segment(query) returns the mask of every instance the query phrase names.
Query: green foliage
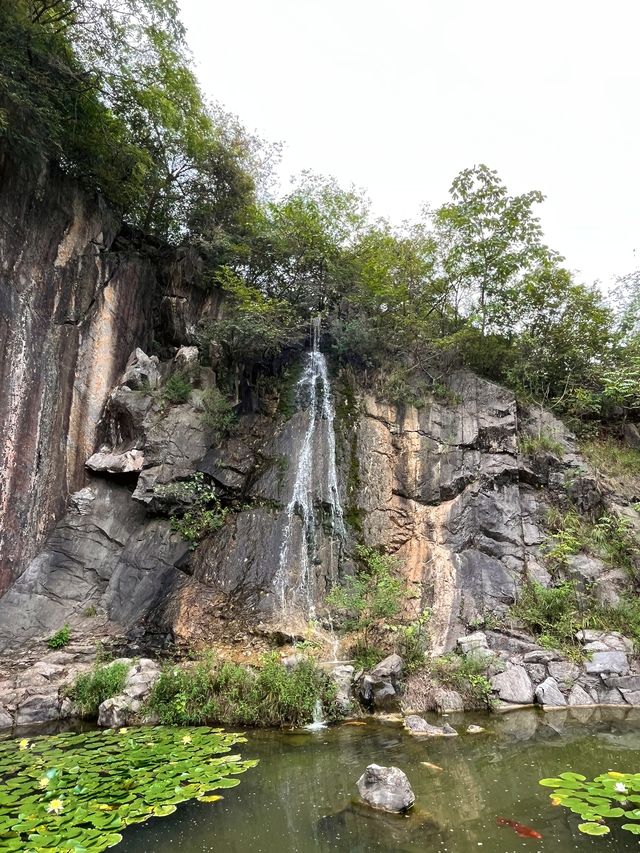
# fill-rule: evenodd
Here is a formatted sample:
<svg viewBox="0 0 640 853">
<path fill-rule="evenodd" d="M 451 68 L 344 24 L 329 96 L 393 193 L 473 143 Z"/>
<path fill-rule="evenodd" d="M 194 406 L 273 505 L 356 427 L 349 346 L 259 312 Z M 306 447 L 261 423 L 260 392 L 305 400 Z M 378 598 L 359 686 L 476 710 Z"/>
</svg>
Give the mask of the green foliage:
<svg viewBox="0 0 640 853">
<path fill-rule="evenodd" d="M 183 481 L 157 486 L 155 492 L 158 499 L 170 502 L 177 502 L 178 506 L 173 508 L 173 514 L 171 518 L 171 528 L 182 535 L 190 544 L 192 550 L 204 538 L 222 527 L 229 510 L 221 505 L 214 486 L 208 483 L 201 472 L 197 472 L 188 479 Z"/>
<path fill-rule="evenodd" d="M 303 660 L 291 668 L 284 667 L 276 653 L 264 656 L 258 669 L 254 670 L 226 661 L 203 660 L 190 668 L 174 666 L 166 668 L 161 674 L 148 701 L 148 708 L 159 716 L 160 721 L 166 724 L 181 724 L 215 722 L 234 725 L 261 726 L 303 725 L 312 721 L 316 703 L 320 701 L 326 719 L 335 719 L 338 715 L 335 700 L 335 683 L 309 659 Z"/>
<path fill-rule="evenodd" d="M 517 601 L 511 608 L 512 615 L 525 624 L 528 630 L 536 636 L 543 647 L 561 649 L 571 656 L 576 656 L 579 652 L 575 636 L 576 632 L 584 626 L 580 610 L 580 603 L 573 583 L 566 582 L 554 587 L 545 588 L 540 583 L 532 582 L 524 585 Z"/>
<path fill-rule="evenodd" d="M 203 397 L 203 423 L 212 433 L 213 442 L 218 443 L 231 434 L 236 426 L 237 418 L 233 404 L 228 398 L 217 386 L 206 391 Z"/>
<path fill-rule="evenodd" d="M 521 453 L 528 456 L 534 456 L 539 453 L 550 453 L 561 458 L 563 454 L 563 446 L 551 436 L 542 433 L 539 435 L 530 435 L 522 436 L 519 441 L 519 448 Z"/>
<path fill-rule="evenodd" d="M 362 564 L 357 574 L 346 577 L 342 583 L 331 590 L 326 600 L 327 605 L 337 613 L 342 621 L 342 627 L 348 631 L 357 631 L 361 636 L 361 646 L 368 647 L 372 630 L 382 628 L 385 621 L 397 615 L 401 610 L 406 589 L 405 583 L 397 576 L 395 563 L 393 559 L 373 549 L 360 546 L 357 551 Z"/>
<path fill-rule="evenodd" d="M 63 648 L 69 644 L 71 640 L 71 632 L 69 624 L 66 624 L 49 638 L 47 640 L 47 646 L 51 649 L 59 649 Z"/>
<path fill-rule="evenodd" d="M 425 655 L 429 646 L 429 639 L 428 624 L 431 617 L 430 609 L 425 609 L 416 620 L 407 625 L 391 626 L 395 634 L 395 650 L 403 659 L 404 664 L 403 670 L 406 675 L 421 669 L 425 666 Z"/>
<path fill-rule="evenodd" d="M 442 686 L 459 692 L 465 701 L 465 707 L 486 707 L 490 704 L 491 684 L 487 676 L 490 660 L 469 655 L 464 656 L 456 653 L 451 653 L 431 660 L 428 665 L 428 670 L 433 679 Z"/>
<path fill-rule="evenodd" d="M 631 523 L 627 518 L 603 512 L 597 519 L 593 520 L 573 510 L 563 513 L 553 509 L 548 513 L 547 522 L 552 531 L 546 550 L 546 556 L 552 567 L 561 567 L 566 565 L 569 557 L 582 551 L 588 552 L 598 557 L 613 568 L 624 568 L 631 577 L 635 577 L 640 553 L 640 545 Z"/>
<path fill-rule="evenodd" d="M 638 481 L 640 481 L 640 451 L 630 447 L 610 436 L 602 436 L 581 442 L 580 451 L 591 464 L 599 475 L 617 480 L 632 492 L 638 488 Z"/>
<path fill-rule="evenodd" d="M 183 371 L 175 371 L 166 382 L 162 391 L 163 398 L 172 404 L 182 404 L 188 401 L 192 388 L 188 377 Z"/>
<path fill-rule="evenodd" d="M 68 694 L 80 711 L 83 717 L 97 717 L 99 705 L 104 701 L 121 693 L 125 685 L 129 669 L 129 665 L 123 662 L 116 662 L 109 665 L 98 665 L 91 672 L 78 675 Z"/>
<path fill-rule="evenodd" d="M 121 832 L 129 825 L 172 814 L 179 803 L 194 799 L 209 802 L 220 797 L 212 792 L 240 784 L 234 776 L 254 766 L 256 761 L 241 761 L 239 755 L 230 755 L 231 748 L 246 741 L 241 736 L 207 728 L 183 729 L 157 727 L 149 728 L 94 731 L 82 734 L 69 733 L 19 740 L 7 739 L 0 741 L 0 829 L 3 850 L 47 850 L 68 853 L 98 853 L 116 845 L 122 840 Z"/>
<path fill-rule="evenodd" d="M 607 822 L 625 819 L 625 823 L 615 825 L 635 835 L 640 835 L 640 774 L 621 773 L 610 771 L 590 781 L 582 774 L 571 772 L 563 772 L 556 778 L 547 778 L 540 780 L 539 784 L 554 789 L 550 795 L 553 804 L 565 807 L 585 821 L 577 827 L 584 834 L 598 836 L 607 834 L 611 831 Z"/>
</svg>

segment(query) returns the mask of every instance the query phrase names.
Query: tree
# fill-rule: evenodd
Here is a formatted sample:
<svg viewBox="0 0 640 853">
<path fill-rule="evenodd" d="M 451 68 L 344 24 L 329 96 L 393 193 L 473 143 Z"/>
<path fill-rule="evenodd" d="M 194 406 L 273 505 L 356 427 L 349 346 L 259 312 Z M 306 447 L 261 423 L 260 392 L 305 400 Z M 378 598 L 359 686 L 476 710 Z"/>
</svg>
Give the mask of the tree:
<svg viewBox="0 0 640 853">
<path fill-rule="evenodd" d="M 483 333 L 510 333 L 524 304 L 522 285 L 524 277 L 557 257 L 543 244 L 540 221 L 533 213 L 533 206 L 545 198 L 538 190 L 512 197 L 495 172 L 483 164 L 461 172 L 454 180 L 450 190 L 452 201 L 439 208 L 433 215 L 434 224 L 440 256 L 440 271 L 448 282 L 456 316 L 465 316 Z"/>
</svg>

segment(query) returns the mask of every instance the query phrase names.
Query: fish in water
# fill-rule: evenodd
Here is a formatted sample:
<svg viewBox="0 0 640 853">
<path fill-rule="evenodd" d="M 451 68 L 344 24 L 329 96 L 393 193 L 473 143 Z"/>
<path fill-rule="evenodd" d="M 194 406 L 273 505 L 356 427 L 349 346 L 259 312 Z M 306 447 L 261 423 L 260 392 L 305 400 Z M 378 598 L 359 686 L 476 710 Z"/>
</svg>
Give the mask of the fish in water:
<svg viewBox="0 0 640 853">
<path fill-rule="evenodd" d="M 428 761 L 424 761 L 420 763 L 427 768 L 438 771 L 442 771 L 444 769 L 443 768 L 433 763 L 427 762 Z"/>
<path fill-rule="evenodd" d="M 542 835 L 535 830 L 527 826 L 506 818 L 500 817 L 497 820 L 498 825 L 512 828 L 519 836 L 537 839 L 541 839 Z"/>
<path fill-rule="evenodd" d="M 348 721 L 344 723 L 343 724 L 343 725 L 348 726 L 366 726 L 367 724 L 366 722 L 360 721 Z"/>
</svg>

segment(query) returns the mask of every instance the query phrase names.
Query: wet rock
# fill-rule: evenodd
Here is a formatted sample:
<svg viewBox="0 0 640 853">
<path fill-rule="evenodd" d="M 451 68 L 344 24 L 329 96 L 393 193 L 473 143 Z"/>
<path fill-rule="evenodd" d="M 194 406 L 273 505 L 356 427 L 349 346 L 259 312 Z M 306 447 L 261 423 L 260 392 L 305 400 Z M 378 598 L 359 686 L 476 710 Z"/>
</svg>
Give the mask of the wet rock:
<svg viewBox="0 0 640 853">
<path fill-rule="evenodd" d="M 518 665 L 514 665 L 509 667 L 503 672 L 490 678 L 492 689 L 499 699 L 506 703 L 521 704 L 529 704 L 533 703 L 534 697 L 534 690 L 530 677 L 524 668 Z"/>
<path fill-rule="evenodd" d="M 585 672 L 589 674 L 597 674 L 608 673 L 624 675 L 629 672 L 629 665 L 627 655 L 621 651 L 610 651 L 608 652 L 595 652 L 590 660 L 584 663 Z"/>
<path fill-rule="evenodd" d="M 556 707 L 565 706 L 567 703 L 555 679 L 550 676 L 535 689 L 535 698 L 538 704 L 551 707 Z"/>
<path fill-rule="evenodd" d="M 380 679 L 376 679 L 369 675 L 365 675 L 361 682 L 360 694 L 364 704 L 376 711 L 387 712 L 396 712 L 400 710 L 400 696 L 391 682 Z"/>
<path fill-rule="evenodd" d="M 446 736 L 455 736 L 459 733 L 452 727 L 445 723 L 444 726 L 435 726 L 430 724 L 423 718 L 417 715 L 409 715 L 404 718 L 404 726 L 410 734 L 421 736 L 439 737 Z"/>
<path fill-rule="evenodd" d="M 594 704 L 594 698 L 588 693 L 585 690 L 580 684 L 574 684 L 569 693 L 568 700 L 568 704 L 571 706 L 578 706 Z"/>
<path fill-rule="evenodd" d="M 400 813 L 408 810 L 415 803 L 415 797 L 407 777 L 402 770 L 393 766 L 387 767 L 374 764 L 370 764 L 357 782 L 358 790 L 363 801 L 373 808 L 389 812 Z"/>
<path fill-rule="evenodd" d="M 105 448 L 95 453 L 87 460 L 86 465 L 91 471 L 116 474 L 136 472 L 141 471 L 144 464 L 144 454 L 142 450 L 136 449 L 129 450 L 122 452 L 115 452 Z"/>
<path fill-rule="evenodd" d="M 477 734 L 485 732 L 486 730 L 484 727 L 472 724 L 467 727 L 466 732 L 469 734 Z"/>
<path fill-rule="evenodd" d="M 336 685 L 336 702 L 342 713 L 347 714 L 353 710 L 354 701 L 353 692 L 353 687 L 354 667 L 350 665 L 340 665 L 335 667 L 330 671 L 329 676 Z"/>
</svg>

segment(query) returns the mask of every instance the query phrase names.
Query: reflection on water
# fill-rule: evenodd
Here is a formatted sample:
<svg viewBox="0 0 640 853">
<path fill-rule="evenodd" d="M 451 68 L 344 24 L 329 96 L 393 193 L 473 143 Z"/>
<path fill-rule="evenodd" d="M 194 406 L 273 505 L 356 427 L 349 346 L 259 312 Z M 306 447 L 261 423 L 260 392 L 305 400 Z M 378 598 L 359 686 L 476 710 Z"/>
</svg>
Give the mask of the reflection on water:
<svg viewBox="0 0 640 853">
<path fill-rule="evenodd" d="M 227 853 L 346 853 L 436 851 L 440 853 L 516 853 L 520 851 L 603 851 L 638 851 L 638 839 L 619 830 L 604 838 L 590 838 L 578 833 L 578 817 L 550 804 L 549 791 L 538 786 L 538 779 L 571 769 L 592 776 L 610 769 L 633 773 L 640 770 L 640 715 L 629 711 L 583 709 L 578 711 L 546 713 L 523 711 L 487 719 L 467 715 L 457 721 L 460 732 L 471 722 L 480 722 L 488 731 L 456 738 L 414 739 L 396 725 L 371 723 L 365 727 L 339 726 L 315 732 L 293 733 L 251 732 L 242 757 L 260 759 L 260 765 L 243 776 L 239 787 L 225 792 L 225 800 L 214 804 L 186 803 L 172 816 L 127 830 L 118 853 L 201 853 L 206 850 Z M 416 806 L 407 817 L 383 815 L 358 806 L 355 782 L 367 763 L 399 765 L 408 775 L 416 796 Z M 522 838 L 509 828 L 496 825 L 498 816 L 529 825 L 542 834 L 542 840 Z M 423 766 L 423 760 L 444 768 L 441 772 Z"/>
</svg>

